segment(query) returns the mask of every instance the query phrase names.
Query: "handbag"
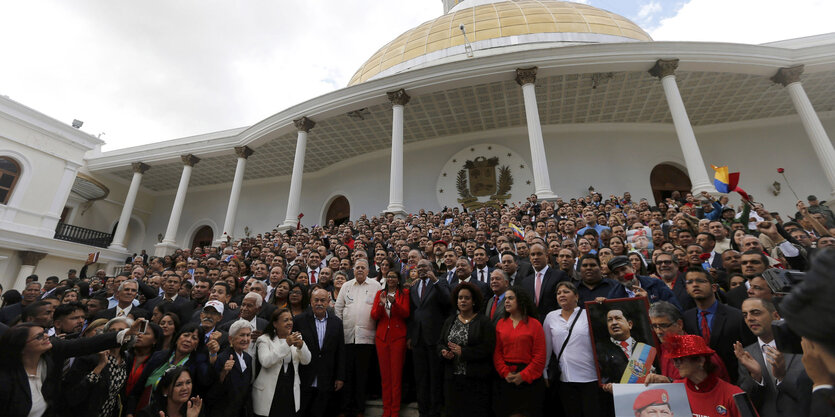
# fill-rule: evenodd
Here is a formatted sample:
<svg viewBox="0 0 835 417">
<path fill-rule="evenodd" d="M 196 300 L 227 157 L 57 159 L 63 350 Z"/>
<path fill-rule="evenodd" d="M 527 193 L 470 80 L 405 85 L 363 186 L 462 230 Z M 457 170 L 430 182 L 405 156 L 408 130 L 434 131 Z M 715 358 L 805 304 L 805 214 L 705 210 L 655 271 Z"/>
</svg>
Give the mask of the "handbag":
<svg viewBox="0 0 835 417">
<path fill-rule="evenodd" d="M 579 310 L 569 329 L 568 334 L 560 350 L 558 355 L 551 354 L 551 359 L 549 362 L 547 370 L 548 372 L 548 382 L 552 385 L 560 382 L 561 373 L 561 369 L 559 365 L 559 361 L 565 349 L 573 331 L 574 326 L 582 313 L 583 312 Z"/>
</svg>

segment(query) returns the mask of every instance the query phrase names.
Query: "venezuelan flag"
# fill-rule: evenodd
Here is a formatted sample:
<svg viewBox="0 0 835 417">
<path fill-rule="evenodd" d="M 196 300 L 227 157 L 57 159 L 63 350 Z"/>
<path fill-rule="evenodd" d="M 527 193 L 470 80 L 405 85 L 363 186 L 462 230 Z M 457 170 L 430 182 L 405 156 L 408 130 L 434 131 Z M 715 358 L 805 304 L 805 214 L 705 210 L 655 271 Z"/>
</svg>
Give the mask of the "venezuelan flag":
<svg viewBox="0 0 835 417">
<path fill-rule="evenodd" d="M 524 233 L 522 229 L 521 229 L 513 223 L 512 222 L 507 225 L 511 228 L 511 229 L 516 237 L 520 239 L 524 239 Z"/>
<path fill-rule="evenodd" d="M 748 200 L 749 198 L 746 192 L 740 188 L 738 186 L 740 175 L 738 172 L 730 173 L 727 166 L 718 167 L 714 165 L 710 165 L 715 170 L 714 185 L 717 191 L 723 193 L 738 192 L 744 199 Z"/>
</svg>

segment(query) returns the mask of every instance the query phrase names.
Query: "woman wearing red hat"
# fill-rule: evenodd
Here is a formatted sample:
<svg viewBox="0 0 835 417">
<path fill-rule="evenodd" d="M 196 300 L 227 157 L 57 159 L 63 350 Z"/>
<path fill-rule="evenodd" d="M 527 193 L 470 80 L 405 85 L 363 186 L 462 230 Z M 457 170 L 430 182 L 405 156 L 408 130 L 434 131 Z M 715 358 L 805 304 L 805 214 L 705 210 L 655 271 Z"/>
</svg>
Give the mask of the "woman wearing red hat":
<svg viewBox="0 0 835 417">
<path fill-rule="evenodd" d="M 741 415 L 735 404 L 733 395 L 744 391 L 740 388 L 718 378 L 710 358 L 715 352 L 706 345 L 702 337 L 695 335 L 668 335 L 663 347 L 668 352 L 683 379 L 675 382 L 684 382 L 691 410 L 694 416 L 719 417 L 740 417 Z"/>
</svg>

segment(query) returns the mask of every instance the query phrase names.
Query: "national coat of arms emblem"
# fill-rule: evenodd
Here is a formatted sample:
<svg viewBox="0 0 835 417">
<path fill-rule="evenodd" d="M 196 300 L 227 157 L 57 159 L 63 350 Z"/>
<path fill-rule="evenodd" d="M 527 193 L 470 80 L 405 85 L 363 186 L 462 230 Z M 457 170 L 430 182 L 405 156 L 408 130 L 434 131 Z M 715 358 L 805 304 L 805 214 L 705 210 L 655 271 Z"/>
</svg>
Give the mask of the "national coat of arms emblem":
<svg viewBox="0 0 835 417">
<path fill-rule="evenodd" d="M 493 157 L 488 159 L 482 156 L 465 162 L 463 169 L 458 172 L 456 184 L 459 196 L 458 202 L 468 209 L 476 209 L 487 206 L 498 207 L 511 197 L 510 190 L 513 184 L 513 179 L 510 168 L 505 165 L 499 167 L 499 158 Z M 485 197 L 489 195 L 489 200 L 480 202 L 478 197 Z"/>
</svg>

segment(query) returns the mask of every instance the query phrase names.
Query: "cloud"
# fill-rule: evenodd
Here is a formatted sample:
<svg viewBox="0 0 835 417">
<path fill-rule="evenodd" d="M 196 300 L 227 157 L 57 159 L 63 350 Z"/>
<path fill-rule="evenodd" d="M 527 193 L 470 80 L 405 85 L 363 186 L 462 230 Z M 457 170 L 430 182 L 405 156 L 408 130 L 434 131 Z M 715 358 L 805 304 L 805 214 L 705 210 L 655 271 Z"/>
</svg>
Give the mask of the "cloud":
<svg viewBox="0 0 835 417">
<path fill-rule="evenodd" d="M 84 130 L 94 134 L 105 132 L 106 150 L 249 125 L 295 104 L 345 86 L 355 70 L 381 46 L 415 25 L 442 15 L 441 1 L 401 0 L 395 3 L 360 0 L 315 0 L 300 2 L 257 0 L 237 3 L 219 0 L 149 0 L 142 2 L 105 2 L 90 0 L 67 2 L 54 0 L 37 2 L 3 2 L 0 6 L 0 36 L 4 41 L 4 65 L 0 66 L 0 93 L 66 123 L 75 118 L 85 121 Z"/>
<path fill-rule="evenodd" d="M 776 0 L 736 0 L 732 1 L 718 0 L 691 0 L 680 8 L 677 15 L 661 20 L 659 26 L 649 31 L 654 40 L 701 41 L 727 42 L 757 44 L 833 32 L 832 16 L 835 16 L 835 2 L 827 0 L 795 0 L 789 3 Z"/>
<path fill-rule="evenodd" d="M 635 19 L 637 24 L 643 27 L 650 27 L 654 25 L 654 21 L 658 14 L 662 13 L 662 5 L 657 1 L 651 1 L 640 6 Z"/>
</svg>

